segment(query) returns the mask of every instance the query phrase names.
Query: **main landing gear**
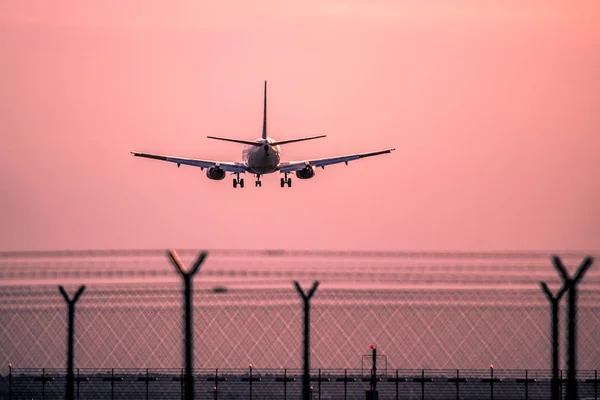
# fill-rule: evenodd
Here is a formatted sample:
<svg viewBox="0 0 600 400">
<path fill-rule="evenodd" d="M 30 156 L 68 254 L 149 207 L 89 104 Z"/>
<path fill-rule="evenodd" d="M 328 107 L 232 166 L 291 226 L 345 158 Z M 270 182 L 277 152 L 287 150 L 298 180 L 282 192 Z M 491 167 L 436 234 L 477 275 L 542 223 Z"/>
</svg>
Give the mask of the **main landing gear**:
<svg viewBox="0 0 600 400">
<path fill-rule="evenodd" d="M 281 178 L 280 183 L 281 187 L 283 188 L 287 184 L 288 187 L 291 187 L 292 185 L 292 179 L 290 178 L 288 178 L 288 173 L 285 173 L 284 176 L 284 178 Z"/>
<path fill-rule="evenodd" d="M 260 179 L 260 174 L 258 174 L 256 175 L 257 181 L 256 179 L 255 186 L 258 187 L 262 187 L 262 183 Z"/>
<path fill-rule="evenodd" d="M 243 188 L 244 186 L 244 179 L 239 177 L 239 173 L 236 173 L 236 178 L 233 179 L 233 186 L 235 189 L 239 185 L 240 188 Z"/>
</svg>

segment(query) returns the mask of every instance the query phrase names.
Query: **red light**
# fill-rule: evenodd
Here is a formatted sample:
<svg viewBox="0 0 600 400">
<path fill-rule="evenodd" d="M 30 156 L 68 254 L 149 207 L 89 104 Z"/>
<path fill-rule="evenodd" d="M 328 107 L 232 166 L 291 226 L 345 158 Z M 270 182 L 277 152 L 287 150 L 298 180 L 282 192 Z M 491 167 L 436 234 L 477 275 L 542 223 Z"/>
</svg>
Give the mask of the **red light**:
<svg viewBox="0 0 600 400">
<path fill-rule="evenodd" d="M 374 347 L 373 343 L 372 345 L 371 343 L 370 348 L 373 349 Z"/>
</svg>

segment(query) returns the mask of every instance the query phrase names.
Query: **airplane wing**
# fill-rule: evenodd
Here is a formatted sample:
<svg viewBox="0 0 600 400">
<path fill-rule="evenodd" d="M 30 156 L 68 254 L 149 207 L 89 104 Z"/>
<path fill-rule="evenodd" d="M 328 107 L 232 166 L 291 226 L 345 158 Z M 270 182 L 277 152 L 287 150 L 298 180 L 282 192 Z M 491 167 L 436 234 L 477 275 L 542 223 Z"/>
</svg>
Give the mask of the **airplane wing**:
<svg viewBox="0 0 600 400">
<path fill-rule="evenodd" d="M 326 166 L 341 163 L 347 163 L 351 161 L 373 156 L 390 153 L 395 150 L 394 148 L 374 152 L 364 153 L 360 153 L 336 157 L 290 162 L 280 164 L 279 169 L 281 173 L 287 173 L 301 170 L 307 166 L 319 167 L 323 168 Z"/>
<path fill-rule="evenodd" d="M 224 162 L 187 158 L 173 157 L 169 156 L 152 154 L 148 153 L 130 152 L 135 156 L 153 159 L 175 163 L 179 166 L 182 164 L 203 168 L 213 168 L 217 167 L 227 172 L 240 173 L 244 173 L 247 171 L 247 167 L 244 163 Z"/>
</svg>

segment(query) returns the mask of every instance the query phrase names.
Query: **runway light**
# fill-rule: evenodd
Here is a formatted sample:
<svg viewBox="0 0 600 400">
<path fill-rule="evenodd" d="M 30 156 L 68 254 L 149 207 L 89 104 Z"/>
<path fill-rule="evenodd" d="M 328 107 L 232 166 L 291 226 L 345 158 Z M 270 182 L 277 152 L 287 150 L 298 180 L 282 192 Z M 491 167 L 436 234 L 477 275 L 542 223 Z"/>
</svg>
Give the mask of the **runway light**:
<svg viewBox="0 0 600 400">
<path fill-rule="evenodd" d="M 374 344 L 371 344 L 370 347 L 372 349 L 374 349 Z"/>
<path fill-rule="evenodd" d="M 493 364 L 490 364 L 490 369 L 493 369 L 494 368 Z"/>
</svg>

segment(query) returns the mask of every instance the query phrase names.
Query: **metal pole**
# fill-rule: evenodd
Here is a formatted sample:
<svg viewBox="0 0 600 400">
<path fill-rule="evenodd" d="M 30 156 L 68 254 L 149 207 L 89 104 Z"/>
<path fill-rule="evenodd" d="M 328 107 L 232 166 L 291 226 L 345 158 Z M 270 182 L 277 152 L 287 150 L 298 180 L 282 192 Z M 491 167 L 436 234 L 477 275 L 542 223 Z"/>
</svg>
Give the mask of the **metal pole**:
<svg viewBox="0 0 600 400">
<path fill-rule="evenodd" d="M 422 393 L 422 400 L 425 400 L 425 394 L 424 390 L 425 386 L 424 374 L 424 370 L 422 369 L 421 379 Z"/>
<path fill-rule="evenodd" d="M 288 399 L 287 398 L 287 369 L 284 369 L 284 400 Z"/>
<path fill-rule="evenodd" d="M 577 322 L 577 287 L 587 270 L 593 264 L 593 257 L 585 257 L 574 276 L 571 278 L 568 272 L 561 260 L 559 256 L 553 256 L 553 260 L 555 267 L 559 272 L 564 285 L 568 287 L 568 329 L 567 333 L 568 347 L 568 359 L 567 400 L 578 400 L 578 390 L 576 378 L 577 364 Z"/>
<path fill-rule="evenodd" d="M 318 372 L 318 399 L 321 400 L 321 369 L 319 369 Z"/>
<path fill-rule="evenodd" d="M 114 400 L 114 386 L 115 382 L 114 375 L 114 368 L 112 368 L 111 371 L 111 400 Z"/>
<path fill-rule="evenodd" d="M 252 400 L 252 379 L 252 364 L 250 364 L 249 369 L 250 369 L 249 374 L 249 378 L 250 384 L 249 382 L 250 394 L 250 400 Z"/>
<path fill-rule="evenodd" d="M 347 398 L 347 369 L 344 369 L 344 400 L 348 399 Z"/>
<path fill-rule="evenodd" d="M 372 351 L 372 370 L 371 387 L 373 398 L 375 400 L 375 396 L 377 384 L 377 377 L 376 356 L 376 347 L 373 345 L 371 345 Z"/>
<path fill-rule="evenodd" d="M 85 285 L 82 285 L 71 300 L 63 286 L 59 286 L 59 290 L 66 302 L 68 307 L 68 320 L 67 343 L 67 369 L 66 392 L 66 400 L 74 400 L 74 331 L 75 309 L 75 305 L 85 289 Z"/>
<path fill-rule="evenodd" d="M 218 368 L 216 368 L 215 371 L 215 388 L 214 386 L 215 394 L 215 400 L 218 398 L 218 380 L 219 382 L 218 375 Z"/>
<path fill-rule="evenodd" d="M 191 267 L 187 271 L 184 266 L 175 250 L 169 250 L 167 253 L 172 263 L 183 279 L 184 287 L 184 313 L 185 311 L 184 321 L 185 343 L 184 348 L 185 370 L 184 386 L 185 400 L 194 400 L 193 365 L 193 277 L 198 271 L 208 254 L 207 252 L 201 252 Z"/>
<path fill-rule="evenodd" d="M 13 364 L 9 363 L 9 400 L 12 400 L 12 365 Z"/>
<path fill-rule="evenodd" d="M 594 396 L 595 400 L 598 400 L 598 381 L 597 370 L 595 370 L 595 373 L 594 378 L 595 376 L 594 383 Z"/>
<path fill-rule="evenodd" d="M 490 380 L 491 400 L 494 400 L 494 389 L 493 391 L 494 385 L 494 375 L 493 370 L 494 372 L 493 365 L 491 365 L 490 368 L 491 378 Z"/>
<path fill-rule="evenodd" d="M 551 390 L 551 400 L 559 400 L 560 396 L 559 391 L 559 358 L 560 360 L 559 351 L 559 317 L 560 301 L 565 292 L 567 291 L 568 287 L 567 285 L 563 285 L 559 292 L 554 296 L 545 282 L 540 283 L 542 289 L 551 305 L 551 346 L 552 362 L 551 360 L 552 367 Z"/>
<path fill-rule="evenodd" d="M 308 293 L 305 293 L 298 282 L 294 281 L 296 289 L 303 301 L 304 308 L 303 341 L 303 361 L 302 396 L 303 400 L 309 400 L 311 396 L 310 385 L 310 301 L 316 290 L 319 285 L 319 281 L 315 281 Z"/>
<path fill-rule="evenodd" d="M 399 377 L 398 374 L 398 369 L 396 369 L 396 400 L 398 400 L 399 395 L 398 384 Z"/>
<path fill-rule="evenodd" d="M 528 400 L 528 370 L 525 370 L 525 400 Z"/>
<path fill-rule="evenodd" d="M 150 399 L 149 398 L 149 371 L 147 367 L 146 369 L 146 400 Z"/>
<path fill-rule="evenodd" d="M 456 400 L 459 400 L 460 396 L 459 395 L 459 369 L 457 369 L 456 372 Z"/>
<path fill-rule="evenodd" d="M 562 399 L 563 389 L 563 371 L 561 368 L 560 372 L 560 376 L 559 395 L 560 397 L 558 398 Z"/>
</svg>

